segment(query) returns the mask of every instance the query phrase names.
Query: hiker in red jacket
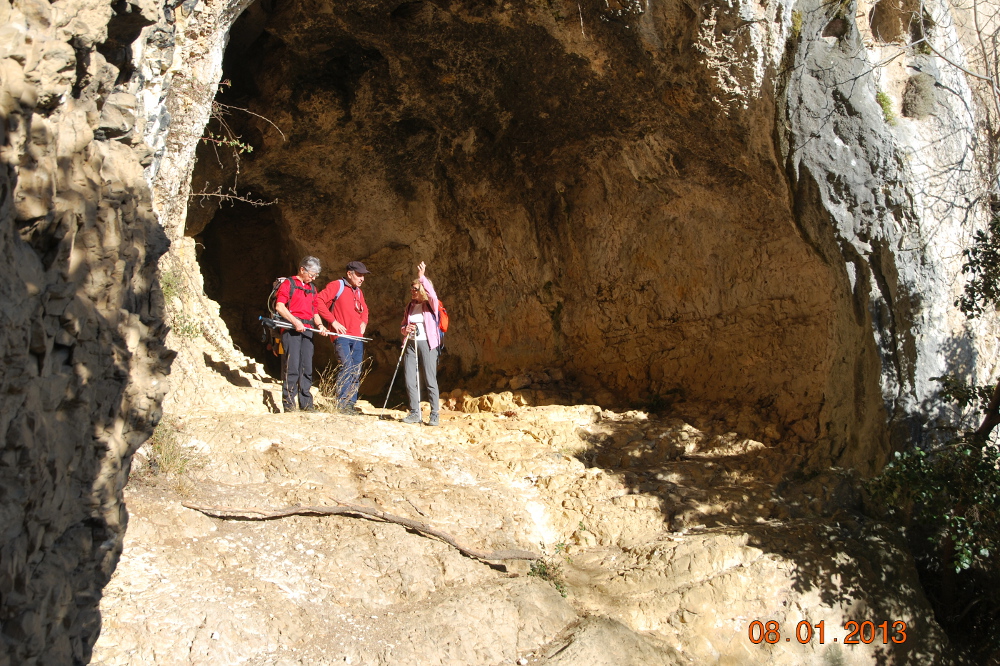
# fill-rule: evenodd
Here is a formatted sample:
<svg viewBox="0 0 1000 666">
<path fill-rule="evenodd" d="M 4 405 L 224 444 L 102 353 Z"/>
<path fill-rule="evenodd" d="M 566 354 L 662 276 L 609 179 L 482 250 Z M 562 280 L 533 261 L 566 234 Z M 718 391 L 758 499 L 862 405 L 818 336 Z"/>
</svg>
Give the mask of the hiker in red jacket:
<svg viewBox="0 0 1000 666">
<path fill-rule="evenodd" d="M 320 316 L 331 324 L 331 329 L 337 333 L 360 337 L 364 335 L 369 319 L 369 313 L 361 287 L 369 271 L 361 261 L 351 261 L 346 268 L 346 276 L 327 285 L 318 295 L 317 308 Z M 339 409 L 352 414 L 357 400 L 364 348 L 363 341 L 337 337 L 333 339 L 340 366 L 340 370 L 335 381 Z"/>
<path fill-rule="evenodd" d="M 421 423 L 419 382 L 417 365 L 426 388 L 431 410 L 428 426 L 439 426 L 439 393 L 436 376 L 437 360 L 441 340 L 436 317 L 439 304 L 432 282 L 425 277 L 426 264 L 422 261 L 417 268 L 417 279 L 411 283 L 411 300 L 405 309 L 401 327 L 401 334 L 406 337 L 404 357 L 404 374 L 410 406 L 410 413 L 403 419 L 404 423 Z"/>
<path fill-rule="evenodd" d="M 312 324 L 322 332 L 327 331 L 316 308 L 316 290 L 312 283 L 321 271 L 321 263 L 316 257 L 306 256 L 300 262 L 298 274 L 282 282 L 277 291 L 275 309 L 282 318 L 293 325 L 294 329 L 285 329 L 282 334 L 282 344 L 284 351 L 282 358 L 283 389 L 282 394 L 284 412 L 295 411 L 297 398 L 299 408 L 304 411 L 314 411 L 311 389 L 313 355 L 314 349 L 313 332 L 306 329 L 305 324 Z"/>
</svg>

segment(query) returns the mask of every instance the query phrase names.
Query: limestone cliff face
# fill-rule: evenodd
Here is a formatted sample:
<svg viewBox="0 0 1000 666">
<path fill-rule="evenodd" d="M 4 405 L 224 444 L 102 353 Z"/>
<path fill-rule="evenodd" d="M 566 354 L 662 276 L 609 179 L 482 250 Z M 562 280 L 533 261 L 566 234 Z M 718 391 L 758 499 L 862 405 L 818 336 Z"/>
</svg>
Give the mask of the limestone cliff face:
<svg viewBox="0 0 1000 666">
<path fill-rule="evenodd" d="M 156 286 L 156 261 L 168 244 L 153 214 L 141 163 L 150 153 L 136 129 L 137 99 L 121 82 L 128 77 L 115 40 L 133 41 L 142 27 L 156 20 L 156 10 L 148 6 L 94 2 L 15 2 L 2 1 L 0 5 L 0 246 L 3 369 L 0 392 L 0 432 L 4 433 L 0 466 L 0 625 L 2 629 L 0 664 L 86 662 L 100 627 L 99 597 L 118 560 L 127 518 L 121 492 L 126 481 L 132 452 L 148 437 L 158 416 L 170 354 L 163 346 L 162 299 Z"/>
<path fill-rule="evenodd" d="M 952 305 L 961 290 L 961 252 L 976 225 L 982 225 L 985 208 L 979 204 L 989 189 L 976 167 L 976 121 L 974 98 L 963 72 L 946 63 L 904 46 L 911 36 L 889 28 L 908 16 L 906 3 L 857 4 L 855 22 L 819 3 L 797 3 L 801 27 L 800 42 L 790 56 L 781 140 L 795 201 L 796 217 L 803 237 L 833 270 L 837 295 L 832 334 L 862 352 L 835 357 L 827 391 L 829 413 L 837 424 L 851 420 L 888 423 L 895 444 L 920 438 L 938 386 L 932 378 L 947 373 L 992 376 L 996 351 L 989 323 L 973 330 Z M 963 60 L 961 45 L 970 31 L 945 3 L 927 5 L 928 40 L 949 46 L 951 59 Z M 842 462 L 863 469 L 869 451 L 848 428 L 841 430 Z M 885 408 L 875 415 L 872 391 L 878 388 Z M 850 382 L 862 389 L 852 394 L 832 387 Z M 914 93 L 914 80 L 926 91 Z"/>
<path fill-rule="evenodd" d="M 266 282 L 307 251 L 323 258 L 333 279 L 349 259 L 363 259 L 374 272 L 366 285 L 383 373 L 390 372 L 406 285 L 416 261 L 424 260 L 453 317 L 448 375 L 467 384 L 493 385 L 499 378 L 524 370 L 559 367 L 601 402 L 635 402 L 680 391 L 692 401 L 741 401 L 773 413 L 809 441 L 875 433 L 881 419 L 876 372 L 832 379 L 840 356 L 858 357 L 871 333 L 852 321 L 857 333 L 839 338 L 837 276 L 844 268 L 824 260 L 802 236 L 775 140 L 775 72 L 784 49 L 786 17 L 775 6 L 691 9 L 684 3 L 580 9 L 575 3 L 485 7 L 460 4 L 443 7 L 430 3 L 361 3 L 344 12 L 320 3 L 255 4 L 235 25 L 225 67 L 232 85 L 220 99 L 270 119 L 285 135 L 257 116 L 233 112 L 226 121 L 256 149 L 241 160 L 238 184 L 273 207 L 191 208 L 185 231 L 204 242 L 203 270 L 241 346 L 249 348 Z M 203 147 L 194 183 L 236 178 L 231 160 L 220 175 L 213 145 Z M 829 414 L 833 390 L 869 408 L 869 418 Z"/>
<path fill-rule="evenodd" d="M 891 442 L 920 434 L 922 409 L 936 390 L 932 378 L 947 371 L 989 370 L 983 347 L 954 313 L 962 239 L 978 221 L 976 179 L 948 171 L 974 133 L 969 91 L 959 71 L 890 42 L 888 9 L 803 3 L 751 5 L 625 4 L 590 8 L 572 3 L 497 5 L 361 2 L 344 11 L 320 2 L 288 4 L 253 4 L 234 26 L 224 68 L 229 83 L 219 100 L 238 108 L 224 119 L 255 150 L 238 162 L 208 143 L 201 146 L 194 184 L 236 185 L 271 207 L 192 205 L 185 231 L 206 246 L 200 260 L 210 290 L 242 349 L 260 356 L 256 320 L 269 281 L 307 251 L 322 257 L 333 280 L 349 259 L 363 259 L 374 272 L 366 286 L 374 318 L 372 393 L 383 387 L 393 364 L 399 312 L 413 264 L 424 259 L 453 316 L 444 379 L 490 387 L 523 370 L 558 367 L 599 402 L 633 402 L 680 394 L 693 401 L 751 403 L 787 425 L 815 464 L 838 462 L 870 472 L 881 465 Z M 875 93 L 898 105 L 914 68 L 954 94 L 924 101 L 925 110 L 888 123 Z M 935 26 L 947 26 L 947 7 L 940 5 Z"/>
</svg>

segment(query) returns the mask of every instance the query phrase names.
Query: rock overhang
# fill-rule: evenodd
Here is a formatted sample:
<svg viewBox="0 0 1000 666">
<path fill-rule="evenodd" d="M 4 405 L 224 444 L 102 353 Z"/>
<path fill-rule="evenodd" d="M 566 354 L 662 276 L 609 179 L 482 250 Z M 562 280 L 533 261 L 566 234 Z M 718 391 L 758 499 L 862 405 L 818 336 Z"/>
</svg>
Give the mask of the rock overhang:
<svg viewBox="0 0 1000 666">
<path fill-rule="evenodd" d="M 489 388 L 500 377 L 531 368 L 562 367 L 598 400 L 627 404 L 682 390 L 693 400 L 750 402 L 765 405 L 787 422 L 812 421 L 801 429 L 805 439 L 835 436 L 821 425 L 826 392 L 861 389 L 866 401 L 878 391 L 830 379 L 839 342 L 829 338 L 841 270 L 818 255 L 797 226 L 794 200 L 773 140 L 777 106 L 765 94 L 729 107 L 719 101 L 717 73 L 705 64 L 705 37 L 697 32 L 703 18 L 669 5 L 626 20 L 598 10 L 564 15 L 529 4 L 518 9 L 424 3 L 366 3 L 332 14 L 317 6 L 253 5 L 234 25 L 219 100 L 258 115 L 232 113 L 226 121 L 256 147 L 239 162 L 239 186 L 274 204 L 276 212 L 215 213 L 223 224 L 211 229 L 212 211 L 190 209 L 188 227 L 221 262 L 249 251 L 233 233 L 220 237 L 222 225 L 236 231 L 242 220 L 266 217 L 277 225 L 285 271 L 305 252 L 320 255 L 334 279 L 348 259 L 363 259 L 374 271 L 365 286 L 373 314 L 374 384 L 387 383 L 402 297 L 413 264 L 425 259 L 457 325 L 449 337 L 452 378 L 472 387 Z M 254 284 L 235 276 L 214 285 L 230 328 L 245 350 L 253 348 L 252 307 L 273 275 L 261 275 Z M 234 165 L 220 169 L 203 159 L 197 168 L 222 179 L 235 176 Z M 716 15 L 722 31 L 732 21 Z"/>
</svg>

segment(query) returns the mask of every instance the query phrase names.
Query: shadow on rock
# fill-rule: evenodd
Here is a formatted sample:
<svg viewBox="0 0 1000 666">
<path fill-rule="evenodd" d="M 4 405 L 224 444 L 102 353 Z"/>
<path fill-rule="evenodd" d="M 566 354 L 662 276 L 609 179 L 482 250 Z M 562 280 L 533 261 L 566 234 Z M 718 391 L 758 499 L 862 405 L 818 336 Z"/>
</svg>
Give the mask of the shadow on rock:
<svg viewBox="0 0 1000 666">
<path fill-rule="evenodd" d="M 729 645 L 741 643 L 756 662 L 765 650 L 776 651 L 769 663 L 785 663 L 781 655 L 800 647 L 829 663 L 863 656 L 877 664 L 948 663 L 953 658 L 945 635 L 936 622 L 904 539 L 895 529 L 878 521 L 859 474 L 842 468 L 819 469 L 806 462 L 805 443 L 777 438 L 774 426 L 765 426 L 759 440 L 714 425 L 703 430 L 675 418 L 650 418 L 643 412 L 605 413 L 593 424 L 577 431 L 587 447 L 573 454 L 589 469 L 620 477 L 628 494 L 613 500 L 623 506 L 658 506 L 664 518 L 664 538 L 654 544 L 625 547 L 625 564 L 607 558 L 599 562 L 626 577 L 629 562 L 649 569 L 649 558 L 662 559 L 662 574 L 648 579 L 648 591 L 660 596 L 655 605 L 621 597 L 623 612 L 663 634 L 691 632 L 690 622 L 705 622 L 707 630 L 729 623 L 736 632 Z M 752 630 L 753 621 L 777 622 L 778 635 Z M 608 596 L 618 594 L 613 573 L 602 586 Z M 597 564 L 600 558 L 578 558 L 581 571 Z M 818 624 L 822 622 L 825 641 L 820 645 Z M 715 649 L 726 639 L 709 638 Z"/>
</svg>

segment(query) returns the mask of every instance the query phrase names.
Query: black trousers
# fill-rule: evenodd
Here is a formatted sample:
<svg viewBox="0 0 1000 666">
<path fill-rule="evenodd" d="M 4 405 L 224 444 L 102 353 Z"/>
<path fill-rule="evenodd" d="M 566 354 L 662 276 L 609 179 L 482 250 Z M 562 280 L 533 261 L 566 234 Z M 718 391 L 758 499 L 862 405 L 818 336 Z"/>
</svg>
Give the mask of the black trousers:
<svg viewBox="0 0 1000 666">
<path fill-rule="evenodd" d="M 300 333 L 293 330 L 285 330 L 282 334 L 282 341 L 284 352 L 282 360 L 283 389 L 282 393 L 284 412 L 295 410 L 297 397 L 299 409 L 307 409 L 313 407 L 313 400 L 310 391 L 312 380 L 312 370 L 314 350 L 313 332 L 307 331 Z"/>
</svg>

